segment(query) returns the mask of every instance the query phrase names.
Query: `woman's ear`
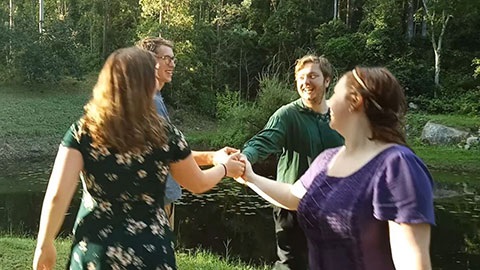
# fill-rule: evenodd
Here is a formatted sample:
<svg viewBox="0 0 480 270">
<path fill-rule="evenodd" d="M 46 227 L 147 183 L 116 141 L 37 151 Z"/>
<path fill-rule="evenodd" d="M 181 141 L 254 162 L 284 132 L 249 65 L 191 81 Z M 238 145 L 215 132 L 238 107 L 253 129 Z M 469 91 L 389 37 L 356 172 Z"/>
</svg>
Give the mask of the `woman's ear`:
<svg viewBox="0 0 480 270">
<path fill-rule="evenodd" d="M 353 92 L 352 94 L 351 92 L 351 103 L 349 109 L 350 112 L 360 110 L 363 106 L 364 100 L 362 96 L 357 92 Z"/>
</svg>

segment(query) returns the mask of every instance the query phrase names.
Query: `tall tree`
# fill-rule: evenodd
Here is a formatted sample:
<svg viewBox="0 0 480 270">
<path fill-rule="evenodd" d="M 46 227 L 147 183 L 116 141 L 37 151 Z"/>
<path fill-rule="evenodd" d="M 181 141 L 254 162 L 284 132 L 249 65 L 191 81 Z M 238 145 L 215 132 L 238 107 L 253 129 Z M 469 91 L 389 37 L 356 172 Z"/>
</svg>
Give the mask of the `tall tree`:
<svg viewBox="0 0 480 270">
<path fill-rule="evenodd" d="M 453 8 L 455 4 L 451 1 L 447 0 L 422 0 L 423 5 L 426 18 L 426 20 L 429 24 L 430 28 L 428 32 L 434 53 L 435 59 L 434 67 L 435 69 L 434 78 L 434 82 L 437 87 L 441 87 L 440 83 L 441 61 L 443 40 L 444 36 L 449 20 L 453 17 L 451 13 Z M 435 89 L 434 93 L 434 97 L 437 97 L 437 92 Z"/>
<path fill-rule="evenodd" d="M 407 4 L 406 21 L 407 27 L 406 34 L 406 38 L 409 43 L 413 38 L 415 34 L 415 30 L 414 25 L 415 27 L 414 19 L 415 11 L 414 4 L 414 0 L 407 0 Z"/>
<path fill-rule="evenodd" d="M 39 19 L 38 21 L 39 33 L 42 33 L 44 28 L 44 20 L 45 22 L 44 15 L 44 0 L 39 0 Z"/>
<path fill-rule="evenodd" d="M 9 29 L 12 29 L 14 24 L 14 19 L 13 15 L 14 11 L 13 0 L 9 0 Z"/>
</svg>

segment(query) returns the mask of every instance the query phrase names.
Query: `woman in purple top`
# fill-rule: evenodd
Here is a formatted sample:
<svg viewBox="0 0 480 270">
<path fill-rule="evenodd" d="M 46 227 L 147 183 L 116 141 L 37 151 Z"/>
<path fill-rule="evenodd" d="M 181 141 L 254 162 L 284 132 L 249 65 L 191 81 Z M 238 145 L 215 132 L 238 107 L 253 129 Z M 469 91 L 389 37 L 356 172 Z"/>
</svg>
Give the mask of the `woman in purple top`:
<svg viewBox="0 0 480 270">
<path fill-rule="evenodd" d="M 245 175 L 236 181 L 245 183 L 267 200 L 281 207 L 298 211 L 298 218 L 307 238 L 309 246 L 309 265 L 311 269 L 332 270 L 346 270 L 431 269 L 429 250 L 431 225 L 435 223 L 433 205 L 432 178 L 424 164 L 406 145 L 404 130 L 404 119 L 406 108 L 406 102 L 403 90 L 394 76 L 386 68 L 366 68 L 356 67 L 341 78 L 335 87 L 334 94 L 328 102 L 331 110 L 331 127 L 339 132 L 345 139 L 345 146 L 327 150 L 318 156 L 304 175 L 293 185 L 278 182 L 256 175 L 248 163 Z"/>
</svg>

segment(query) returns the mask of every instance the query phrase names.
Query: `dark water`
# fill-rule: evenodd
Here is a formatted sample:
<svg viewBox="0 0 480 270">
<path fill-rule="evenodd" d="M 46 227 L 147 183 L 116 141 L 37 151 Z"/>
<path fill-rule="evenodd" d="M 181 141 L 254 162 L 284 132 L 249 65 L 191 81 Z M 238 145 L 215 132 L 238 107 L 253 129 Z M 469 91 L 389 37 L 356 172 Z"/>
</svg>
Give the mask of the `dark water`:
<svg viewBox="0 0 480 270">
<path fill-rule="evenodd" d="M 186 192 L 176 209 L 176 232 L 178 246 L 189 249 L 204 248 L 226 257 L 239 257 L 245 261 L 253 263 L 269 263 L 275 260 L 275 251 L 274 228 L 271 216 L 272 211 L 269 205 L 249 190 L 231 180 L 224 180 L 220 185 L 206 194 L 194 195 Z M 437 225 L 432 228 L 431 252 L 434 269 L 441 270 L 453 270 L 480 269 L 480 188 L 473 183 L 480 183 L 480 175 L 468 174 L 456 174 L 448 172 L 433 172 L 435 179 L 452 179 L 460 183 L 447 187 L 437 185 L 439 196 L 450 196 L 446 198 L 437 198 L 435 202 Z M 22 164 L 0 164 L 0 232 L 5 232 L 24 235 L 32 235 L 36 233 L 45 189 L 52 160 L 43 160 Z M 63 234 L 69 234 L 79 201 L 77 197 L 73 202 L 63 228 Z"/>
</svg>

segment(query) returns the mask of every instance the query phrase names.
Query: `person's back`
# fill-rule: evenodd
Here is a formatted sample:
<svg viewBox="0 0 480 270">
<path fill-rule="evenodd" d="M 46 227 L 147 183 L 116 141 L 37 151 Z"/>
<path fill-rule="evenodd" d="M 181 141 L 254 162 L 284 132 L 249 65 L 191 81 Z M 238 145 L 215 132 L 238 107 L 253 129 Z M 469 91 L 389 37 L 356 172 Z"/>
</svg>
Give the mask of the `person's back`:
<svg viewBox="0 0 480 270">
<path fill-rule="evenodd" d="M 84 186 L 84 193 L 75 224 L 73 240 L 75 244 L 72 249 L 70 264 L 71 269 L 82 269 L 81 261 L 89 261 L 99 268 L 103 266 L 120 267 L 130 265 L 140 266 L 144 269 L 151 269 L 160 266 L 176 267 L 171 234 L 168 220 L 165 216 L 163 199 L 165 192 L 165 182 L 170 163 L 189 155 L 190 151 L 177 129 L 169 125 L 167 135 L 168 141 L 163 148 L 149 146 L 142 151 L 121 153 L 118 150 L 101 146 L 97 147 L 92 146 L 92 141 L 89 131 L 80 123 L 74 124 L 63 140 L 62 145 L 79 150 L 84 158 L 84 168 L 81 174 L 81 178 Z M 116 260 L 116 253 L 129 253 L 132 259 L 129 263 Z M 107 250 L 104 258 L 97 256 Z"/>
</svg>

